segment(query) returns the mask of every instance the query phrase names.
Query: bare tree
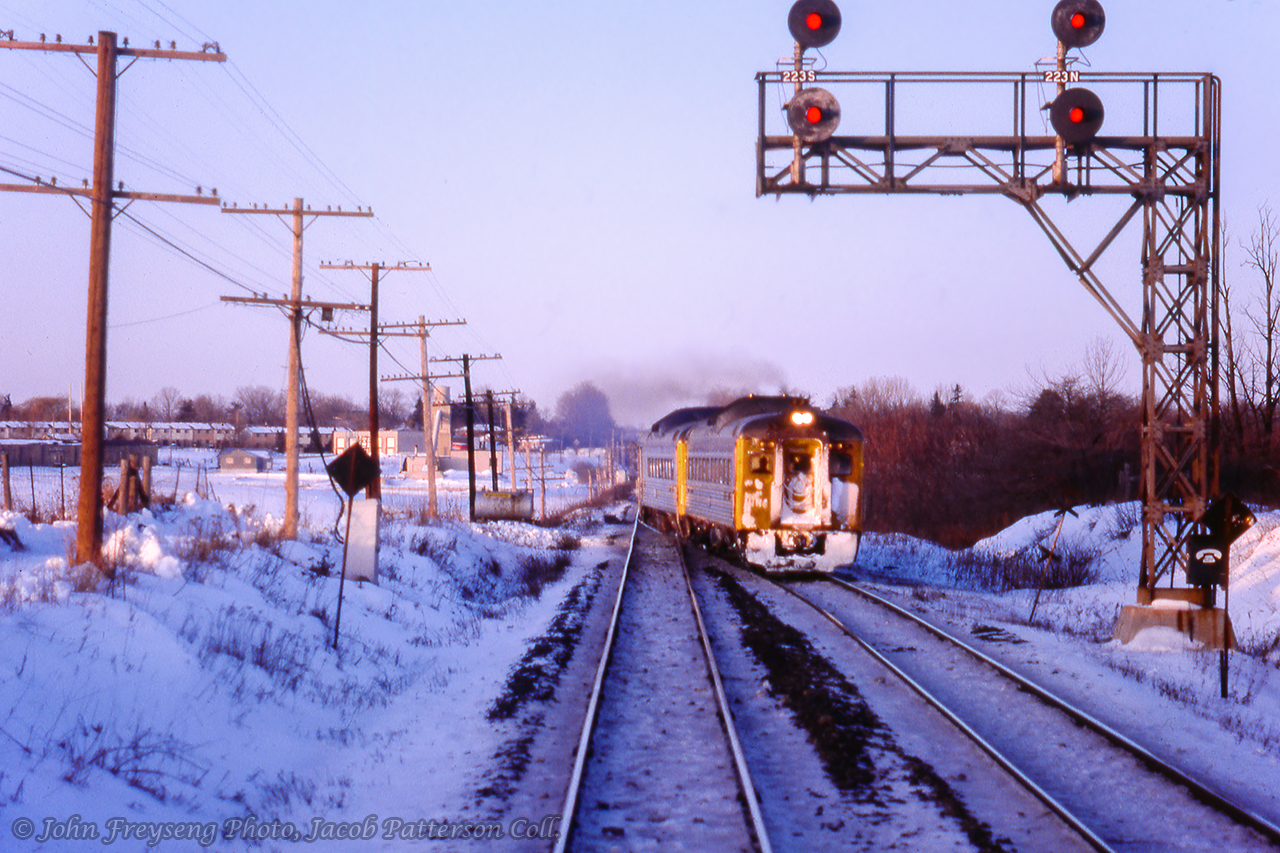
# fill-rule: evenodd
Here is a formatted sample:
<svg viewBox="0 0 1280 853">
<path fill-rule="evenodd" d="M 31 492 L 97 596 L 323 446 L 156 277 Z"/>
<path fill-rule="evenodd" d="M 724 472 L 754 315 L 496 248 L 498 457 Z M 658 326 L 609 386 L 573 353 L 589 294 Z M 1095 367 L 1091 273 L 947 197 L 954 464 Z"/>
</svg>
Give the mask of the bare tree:
<svg viewBox="0 0 1280 853">
<path fill-rule="evenodd" d="M 1270 207 L 1265 206 L 1259 209 L 1258 227 L 1245 246 L 1246 266 L 1251 267 L 1261 275 L 1261 288 L 1251 310 L 1246 309 L 1245 314 L 1256 335 L 1256 345 L 1260 351 L 1254 353 L 1254 363 L 1251 371 L 1250 386 L 1254 415 L 1258 422 L 1259 437 L 1264 453 L 1269 451 L 1280 401 L 1280 295 L 1277 291 L 1276 270 L 1280 255 L 1277 243 L 1280 238 L 1280 225 Z"/>
<path fill-rule="evenodd" d="M 260 385 L 244 386 L 237 389 L 235 400 L 242 404 L 245 418 L 249 425 L 278 426 L 283 424 L 284 398 L 283 392 Z"/>
<path fill-rule="evenodd" d="M 227 400 L 220 395 L 200 394 L 190 400 L 193 419 L 199 422 L 225 422 L 228 418 L 230 410 Z"/>
<path fill-rule="evenodd" d="M 1239 452 L 1243 452 L 1245 441 L 1245 424 L 1244 409 L 1241 398 L 1241 374 L 1240 347 L 1237 342 L 1235 322 L 1236 306 L 1229 264 L 1222 262 L 1219 283 L 1219 351 L 1221 359 L 1221 368 L 1226 378 L 1228 414 L 1225 432 L 1230 444 Z M 1224 218 L 1222 242 L 1225 251 L 1231 244 L 1227 224 Z"/>
<path fill-rule="evenodd" d="M 166 386 L 159 390 L 153 399 L 154 410 L 162 421 L 171 422 L 176 420 L 182 400 L 182 394 L 178 389 L 172 386 Z"/>
<path fill-rule="evenodd" d="M 1124 358 L 1117 348 L 1113 340 L 1099 335 L 1087 346 L 1083 359 L 1083 379 L 1089 392 L 1102 399 L 1120 396 L 1120 384 L 1125 373 Z"/>
<path fill-rule="evenodd" d="M 559 396 L 557 400 L 555 426 L 562 440 L 567 443 L 576 442 L 581 446 L 592 447 L 608 439 L 612 431 L 616 429 L 608 398 L 596 385 L 589 381 L 585 381 Z"/>
<path fill-rule="evenodd" d="M 841 416 L 849 419 L 856 423 L 863 419 L 862 412 L 875 413 L 907 409 L 921 403 L 919 396 L 906 379 L 899 376 L 893 377 L 877 377 L 864 380 L 861 385 L 845 387 L 837 391 L 831 408 L 841 410 Z"/>
<path fill-rule="evenodd" d="M 55 421 L 65 416 L 67 408 L 67 397 L 39 396 L 29 399 L 11 409 L 15 419 L 19 420 L 40 421 Z"/>
<path fill-rule="evenodd" d="M 311 408 L 318 427 L 322 429 L 337 427 L 349 429 L 362 429 L 367 422 L 367 413 L 348 397 L 341 395 L 331 395 L 318 392 L 310 392 Z"/>
<path fill-rule="evenodd" d="M 409 400 L 403 390 L 394 388 L 380 388 L 378 394 L 379 419 L 382 428 L 393 428 L 401 426 L 408 419 L 409 409 Z"/>
<path fill-rule="evenodd" d="M 1277 280 L 1277 269 L 1280 264 L 1280 223 L 1269 206 L 1259 208 L 1257 228 L 1241 246 L 1245 253 L 1244 267 L 1257 273 L 1260 279 L 1250 298 L 1242 300 L 1225 275 L 1220 285 L 1221 310 L 1220 317 L 1221 341 L 1228 381 L 1228 404 L 1232 422 L 1230 429 L 1240 447 L 1253 446 L 1264 456 L 1269 455 L 1280 411 L 1280 284 Z"/>
</svg>

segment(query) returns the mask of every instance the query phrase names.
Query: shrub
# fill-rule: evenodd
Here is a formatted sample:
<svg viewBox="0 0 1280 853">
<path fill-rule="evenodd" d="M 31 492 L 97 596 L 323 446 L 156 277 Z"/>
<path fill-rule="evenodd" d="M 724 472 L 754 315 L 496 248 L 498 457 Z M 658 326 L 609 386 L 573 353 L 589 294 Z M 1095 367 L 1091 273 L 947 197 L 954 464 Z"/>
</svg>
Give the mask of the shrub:
<svg viewBox="0 0 1280 853">
<path fill-rule="evenodd" d="M 1097 571 L 1093 564 L 1097 554 L 1073 543 L 1061 542 L 1052 557 L 1048 558 L 1037 548 L 1022 548 L 1008 555 L 970 549 L 957 554 L 954 560 L 957 581 L 974 587 L 1001 592 L 1017 589 L 1066 589 L 1090 584 L 1097 580 Z"/>
<path fill-rule="evenodd" d="M 289 689 L 296 689 L 305 671 L 308 649 L 302 639 L 295 634 L 275 630 L 272 624 L 252 613 L 243 614 L 232 606 L 221 611 L 203 638 L 200 649 L 200 657 L 206 660 L 213 655 L 221 654 L 260 668 L 274 678 L 276 682 Z M 193 627 L 186 634 L 188 639 L 195 640 Z"/>
<path fill-rule="evenodd" d="M 440 567 L 445 568 L 452 564 L 453 558 L 456 554 L 456 538 L 451 538 L 447 540 L 429 535 L 423 535 L 415 541 L 411 548 L 415 554 L 430 559 Z"/>
<path fill-rule="evenodd" d="M 89 724 L 81 716 L 71 732 L 56 743 L 63 750 L 66 769 L 63 777 L 68 783 L 84 785 L 92 768 L 98 768 L 122 779 L 132 786 L 147 792 L 163 802 L 167 797 L 164 781 L 171 780 L 187 785 L 198 785 L 206 771 L 188 757 L 190 746 L 170 736 L 139 728 L 130 734 L 123 736 L 100 723 Z"/>
<path fill-rule="evenodd" d="M 573 561 L 567 550 L 557 550 L 550 552 L 533 554 L 521 558 L 518 565 L 518 595 L 529 597 L 538 597 L 547 586 L 561 579 Z"/>
</svg>

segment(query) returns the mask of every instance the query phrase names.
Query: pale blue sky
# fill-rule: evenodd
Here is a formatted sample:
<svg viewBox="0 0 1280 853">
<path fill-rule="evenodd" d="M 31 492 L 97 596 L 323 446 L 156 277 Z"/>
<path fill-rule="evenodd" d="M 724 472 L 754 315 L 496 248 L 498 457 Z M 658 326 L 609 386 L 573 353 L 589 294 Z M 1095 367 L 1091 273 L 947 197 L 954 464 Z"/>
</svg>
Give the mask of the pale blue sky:
<svg viewBox="0 0 1280 853">
<path fill-rule="evenodd" d="M 121 76 L 117 177 L 136 190 L 188 192 L 200 184 L 239 204 L 373 205 L 378 220 L 320 219 L 306 232 L 307 293 L 317 299 L 362 300 L 368 284 L 355 274 L 319 271 L 321 260 L 428 261 L 434 273 L 391 275 L 384 282 L 382 316 L 387 321 L 466 316 L 468 328 L 439 330 L 431 345 L 445 354 L 503 352 L 506 361 L 477 367 L 478 383 L 524 390 L 546 408 L 576 382 L 592 378 L 612 393 L 618 419 L 641 424 L 708 388 L 787 385 L 826 400 L 835 388 L 877 376 L 903 375 L 923 393 L 959 382 L 976 395 L 1026 386 L 1029 372 L 1061 372 L 1099 335 L 1118 341 L 1137 381 L 1136 359 L 1110 320 L 1072 277 L 1025 212 L 1002 198 L 754 198 L 755 75 L 791 52 L 786 2 L 497 2 L 184 2 L 180 0 L 0 0 L 0 27 L 24 41 L 59 32 L 71 42 L 108 28 L 138 44 L 218 40 L 229 64 L 141 61 Z M 230 395 L 242 384 L 284 385 L 285 325 L 270 311 L 221 306 L 217 297 L 245 291 L 164 248 L 123 217 L 114 231 L 107 398 L 149 397 L 165 385 Z M 1280 205 L 1272 142 L 1279 127 L 1271 97 L 1280 4 L 1271 0 L 1111 0 L 1106 35 L 1086 53 L 1097 71 L 1213 71 L 1224 79 L 1223 206 L 1239 237 L 1263 202 Z M 82 378 L 88 219 L 66 198 L 0 192 L 0 391 L 18 399 L 79 389 Z M 1053 49 L 1050 0 L 928 2 L 842 4 L 845 31 L 823 53 L 831 70 L 1029 70 Z M 94 80 L 76 57 L 4 50 L 0 54 L 0 165 L 77 184 L 90 175 Z M 289 279 L 288 230 L 274 218 L 226 216 L 207 208 L 139 203 L 128 211 L 252 289 L 284 293 Z M 365 351 L 311 335 L 303 345 L 311 387 L 362 398 L 368 377 Z M 1109 257 L 1108 283 L 1136 314 L 1139 278 L 1135 237 Z M 1111 222 L 1112 210 L 1084 199 L 1068 211 L 1084 230 Z M 399 360 L 416 368 L 416 348 L 393 341 Z"/>
</svg>

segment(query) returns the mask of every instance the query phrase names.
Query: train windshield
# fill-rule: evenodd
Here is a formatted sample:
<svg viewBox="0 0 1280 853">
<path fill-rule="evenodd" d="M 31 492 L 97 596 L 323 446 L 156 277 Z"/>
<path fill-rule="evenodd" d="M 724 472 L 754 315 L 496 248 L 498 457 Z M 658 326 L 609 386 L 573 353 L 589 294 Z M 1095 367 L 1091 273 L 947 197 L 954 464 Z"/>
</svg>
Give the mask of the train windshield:
<svg viewBox="0 0 1280 853">
<path fill-rule="evenodd" d="M 813 459 L 808 448 L 789 449 L 783 454 L 783 484 L 784 510 L 782 519 L 783 523 L 816 523 L 816 515 L 815 486 L 813 474 Z"/>
</svg>

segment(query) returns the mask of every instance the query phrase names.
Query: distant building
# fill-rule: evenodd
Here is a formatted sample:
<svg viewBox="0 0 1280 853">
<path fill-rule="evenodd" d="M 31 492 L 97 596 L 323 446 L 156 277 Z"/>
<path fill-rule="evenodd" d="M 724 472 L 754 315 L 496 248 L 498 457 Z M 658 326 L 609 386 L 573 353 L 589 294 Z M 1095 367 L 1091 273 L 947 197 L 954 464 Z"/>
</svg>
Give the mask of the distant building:
<svg viewBox="0 0 1280 853">
<path fill-rule="evenodd" d="M 390 430 L 379 430 L 379 456 L 387 456 L 419 452 L 423 439 L 422 431 L 415 430 Z M 372 453 L 369 430 L 334 430 L 333 435 L 333 455 L 340 455 L 357 442 L 367 451 Z"/>
<path fill-rule="evenodd" d="M 39 467 L 80 466 L 81 444 L 75 441 L 0 439 L 0 453 L 7 454 L 10 467 L 35 466 Z M 158 448 L 150 442 L 126 441 L 109 439 L 102 444 L 103 466 L 109 468 L 117 465 L 123 460 L 148 458 L 154 463 L 158 462 Z"/>
<path fill-rule="evenodd" d="M 80 458 L 80 445 L 53 441 L 14 439 L 0 439 L 0 454 L 5 454 L 9 467 L 23 467 L 32 466 L 41 467 L 78 466 Z"/>
<path fill-rule="evenodd" d="M 0 421 L 0 439 L 23 440 L 47 440 L 59 433 L 67 433 L 67 422 L 35 421 Z"/>
<path fill-rule="evenodd" d="M 155 443 L 183 447 L 222 447 L 235 441 L 235 429 L 231 424 L 221 423 L 186 422 L 158 422 L 146 425 L 148 429 L 147 437 Z"/>
<path fill-rule="evenodd" d="M 468 456 L 465 447 L 461 449 L 454 448 L 449 455 L 438 459 L 438 466 L 440 471 L 466 471 L 468 466 Z M 491 472 L 491 453 L 486 449 L 476 449 L 475 454 L 475 466 L 478 476 Z M 496 458 L 498 474 L 503 475 L 505 466 L 504 462 L 505 456 L 500 448 Z"/>
<path fill-rule="evenodd" d="M 252 426 L 242 429 L 238 443 L 244 447 L 256 449 L 268 449 L 283 448 L 284 442 L 284 432 L 282 427 Z"/>
<path fill-rule="evenodd" d="M 406 476 L 418 479 L 427 479 L 427 456 L 423 454 L 407 455 L 402 466 L 402 471 Z M 465 451 L 455 451 L 449 455 L 436 458 L 438 472 L 467 471 L 467 455 Z M 477 474 L 482 476 L 490 474 L 490 456 L 487 450 L 476 451 L 475 460 Z M 500 453 L 497 458 L 499 475 L 505 474 L 504 456 Z"/>
<path fill-rule="evenodd" d="M 219 470 L 263 472 L 271 470 L 272 466 L 271 459 L 266 455 L 242 449 L 229 449 L 221 452 L 218 457 Z"/>
</svg>

